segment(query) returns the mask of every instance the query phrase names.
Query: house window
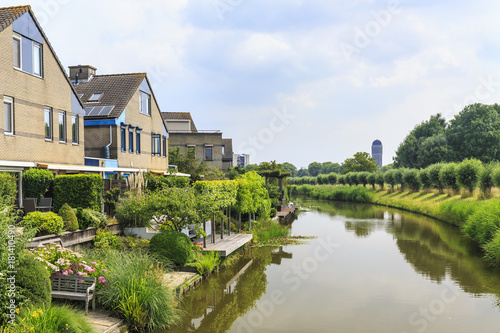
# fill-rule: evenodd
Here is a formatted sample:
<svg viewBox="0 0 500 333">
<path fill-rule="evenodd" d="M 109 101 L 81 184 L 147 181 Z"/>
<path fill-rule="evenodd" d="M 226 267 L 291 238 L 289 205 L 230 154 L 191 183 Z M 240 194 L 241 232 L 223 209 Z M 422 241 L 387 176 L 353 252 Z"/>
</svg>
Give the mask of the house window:
<svg viewBox="0 0 500 333">
<path fill-rule="evenodd" d="M 151 96 L 148 94 L 144 92 L 140 91 L 140 113 L 150 116 L 151 114 Z"/>
<path fill-rule="evenodd" d="M 14 33 L 13 38 L 13 62 L 14 68 L 18 69 L 30 74 L 40 77 L 42 77 L 43 69 L 43 49 L 42 44 L 36 42 L 18 34 Z"/>
<path fill-rule="evenodd" d="M 195 151 L 195 147 L 197 146 L 193 145 L 187 145 L 187 151 L 188 153 L 193 152 Z"/>
<path fill-rule="evenodd" d="M 213 160 L 212 152 L 212 148 L 214 147 L 209 146 L 205 146 L 205 160 Z"/>
<path fill-rule="evenodd" d="M 126 151 L 126 129 L 125 127 L 121 127 L 121 151 Z"/>
<path fill-rule="evenodd" d="M 9 97 L 4 97 L 4 133 L 7 134 L 14 134 L 14 111 L 13 98 Z"/>
<path fill-rule="evenodd" d="M 102 94 L 103 93 L 94 93 L 88 101 L 90 102 L 94 102 L 98 101 Z"/>
<path fill-rule="evenodd" d="M 59 141 L 62 142 L 66 142 L 66 112 L 64 111 L 59 111 Z"/>
<path fill-rule="evenodd" d="M 72 143 L 78 144 L 79 140 L 79 135 L 78 137 L 79 131 L 79 116 L 77 115 L 72 115 Z"/>
<path fill-rule="evenodd" d="M 166 157 L 167 155 L 167 140 L 166 136 L 163 136 L 163 157 Z"/>
<path fill-rule="evenodd" d="M 13 39 L 13 51 L 14 67 L 17 69 L 21 69 L 22 65 L 22 59 L 21 55 L 22 51 L 21 52 L 22 45 L 20 36 L 16 34 L 14 34 Z"/>
<path fill-rule="evenodd" d="M 152 155 L 157 156 L 161 156 L 161 135 L 154 133 L 152 133 L 152 135 L 151 139 L 152 139 L 151 143 L 152 147 L 151 152 L 152 150 Z"/>
<path fill-rule="evenodd" d="M 139 154 L 141 153 L 141 134 L 140 130 L 137 130 L 136 133 L 136 153 Z"/>
<path fill-rule="evenodd" d="M 222 145 L 222 154 L 224 157 L 225 153 L 225 145 Z"/>
<path fill-rule="evenodd" d="M 44 117 L 45 135 L 45 139 L 48 140 L 52 140 L 52 108 L 48 107 L 45 107 Z"/>
<path fill-rule="evenodd" d="M 35 42 L 33 42 L 33 74 L 37 76 L 42 76 L 42 49 L 41 45 Z"/>
<path fill-rule="evenodd" d="M 134 130 L 131 128 L 129 128 L 129 152 L 132 153 L 134 152 Z"/>
</svg>

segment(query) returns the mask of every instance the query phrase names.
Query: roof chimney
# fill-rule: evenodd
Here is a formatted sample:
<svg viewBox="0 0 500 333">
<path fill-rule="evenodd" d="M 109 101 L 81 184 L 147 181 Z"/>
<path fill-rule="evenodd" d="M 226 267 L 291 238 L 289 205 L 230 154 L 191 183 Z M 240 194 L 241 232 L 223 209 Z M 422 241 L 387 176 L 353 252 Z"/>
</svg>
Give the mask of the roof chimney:
<svg viewBox="0 0 500 333">
<path fill-rule="evenodd" d="M 91 80 L 94 75 L 95 77 L 97 69 L 95 67 L 88 65 L 79 65 L 77 66 L 69 66 L 69 77 L 73 84 L 77 84 L 80 82 L 86 82 Z"/>
</svg>

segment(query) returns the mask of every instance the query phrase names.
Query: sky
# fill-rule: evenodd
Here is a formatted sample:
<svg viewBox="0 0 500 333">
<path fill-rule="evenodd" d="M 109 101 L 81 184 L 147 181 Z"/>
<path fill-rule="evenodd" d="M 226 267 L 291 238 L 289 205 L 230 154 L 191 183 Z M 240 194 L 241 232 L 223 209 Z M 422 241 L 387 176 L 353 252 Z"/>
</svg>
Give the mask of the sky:
<svg viewBox="0 0 500 333">
<path fill-rule="evenodd" d="M 492 0 L 476 1 L 454 0 L 385 1 L 365 0 L 170 0 L 35 0 L 28 2 L 1 0 L 1 7 L 30 4 L 64 67 L 86 63 L 97 68 L 97 74 L 147 72 L 161 111 L 191 112 L 198 130 L 222 130 L 224 137 L 233 138 L 233 152 L 250 154 L 250 163 L 266 161 L 289 162 L 300 168 L 314 161 L 341 163 L 358 152 L 371 152 L 371 144 L 376 138 L 383 142 L 383 165 L 392 163 L 397 148 L 414 126 L 438 112 L 450 120 L 467 105 L 474 103 L 492 104 L 500 101 L 500 2 Z"/>
</svg>

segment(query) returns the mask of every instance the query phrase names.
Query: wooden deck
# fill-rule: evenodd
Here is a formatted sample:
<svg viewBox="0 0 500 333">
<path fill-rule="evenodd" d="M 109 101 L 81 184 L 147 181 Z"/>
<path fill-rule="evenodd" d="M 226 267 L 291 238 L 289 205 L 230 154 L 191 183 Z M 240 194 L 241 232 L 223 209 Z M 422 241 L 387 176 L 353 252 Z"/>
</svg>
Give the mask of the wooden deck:
<svg viewBox="0 0 500 333">
<path fill-rule="evenodd" d="M 241 247 L 251 241 L 252 238 L 252 234 L 232 234 L 229 236 L 225 234 L 224 239 L 219 239 L 220 235 L 216 235 L 216 244 L 210 242 L 208 238 L 207 241 L 206 248 L 204 248 L 204 251 L 214 251 L 218 252 L 221 257 L 225 257 L 229 255 L 234 252 Z"/>
</svg>

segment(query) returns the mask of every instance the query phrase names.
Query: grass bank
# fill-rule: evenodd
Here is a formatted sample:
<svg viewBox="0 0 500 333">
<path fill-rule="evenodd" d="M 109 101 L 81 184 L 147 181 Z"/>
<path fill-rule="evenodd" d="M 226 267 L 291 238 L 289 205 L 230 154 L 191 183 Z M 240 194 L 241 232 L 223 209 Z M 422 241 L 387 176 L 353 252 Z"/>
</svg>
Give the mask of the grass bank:
<svg viewBox="0 0 500 333">
<path fill-rule="evenodd" d="M 484 257 L 491 266 L 500 267 L 500 198 L 494 195 L 489 199 L 482 199 L 479 194 L 466 197 L 433 191 L 414 192 L 404 191 L 375 190 L 359 186 L 353 187 L 326 185 L 295 185 L 290 187 L 290 194 L 298 194 L 320 199 L 355 202 L 372 203 L 419 213 L 454 225 L 460 228 L 464 234 L 479 243 L 484 251 Z"/>
</svg>

